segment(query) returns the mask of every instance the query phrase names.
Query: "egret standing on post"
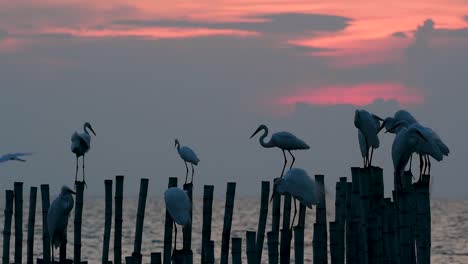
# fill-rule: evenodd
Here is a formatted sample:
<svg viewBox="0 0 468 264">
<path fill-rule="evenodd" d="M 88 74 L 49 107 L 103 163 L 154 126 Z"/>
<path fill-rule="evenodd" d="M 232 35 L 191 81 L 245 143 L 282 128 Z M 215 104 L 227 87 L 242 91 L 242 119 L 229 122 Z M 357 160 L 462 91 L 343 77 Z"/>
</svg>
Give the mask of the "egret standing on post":
<svg viewBox="0 0 468 264">
<path fill-rule="evenodd" d="M 77 194 L 67 186 L 63 186 L 59 195 L 51 204 L 48 211 L 47 218 L 47 225 L 51 243 L 52 247 L 52 263 L 54 259 L 54 247 L 57 248 L 59 247 L 62 241 L 66 239 L 66 235 L 68 220 L 71 210 L 73 209 L 74 201 L 72 194 Z"/>
<path fill-rule="evenodd" d="M 9 161 L 16 161 L 25 162 L 27 161 L 21 158 L 20 157 L 32 155 L 34 153 L 9 153 L 2 156 L 0 156 L 0 163 L 6 162 Z"/>
<path fill-rule="evenodd" d="M 168 211 L 173 221 L 175 232 L 174 246 L 173 253 L 176 249 L 177 229 L 176 223 L 182 226 L 183 228 L 191 223 L 191 203 L 187 193 L 179 188 L 175 187 L 171 187 L 165 191 L 164 196 L 167 211 Z"/>
<path fill-rule="evenodd" d="M 192 181 L 189 183 L 193 183 L 194 170 L 194 166 L 192 165 L 198 165 L 198 164 L 200 160 L 192 149 L 186 146 L 181 147 L 179 142 L 178 139 L 175 139 L 175 146 L 180 156 L 183 160 L 185 164 L 186 169 L 186 173 L 185 184 L 187 184 L 187 181 L 189 169 L 188 168 L 187 163 L 188 161 L 191 165 L 192 171 Z"/>
<path fill-rule="evenodd" d="M 364 160 L 364 168 L 372 166 L 372 161 L 374 149 L 378 148 L 380 144 L 378 136 L 379 129 L 380 125 L 380 121 L 384 121 L 381 118 L 364 110 L 355 110 L 354 124 L 357 129 L 358 127 L 358 136 L 361 153 Z M 369 150 L 371 151 L 369 156 Z"/>
<path fill-rule="evenodd" d="M 293 150 L 309 149 L 310 147 L 305 142 L 298 138 L 294 135 L 288 132 L 278 132 L 273 134 L 268 142 L 264 141 L 268 134 L 268 130 L 267 126 L 262 124 L 258 128 L 252 135 L 250 139 L 254 137 L 256 134 L 262 130 L 264 130 L 263 135 L 259 139 L 260 144 L 265 148 L 271 148 L 276 147 L 282 150 L 284 158 L 284 163 L 283 168 L 281 173 L 281 177 L 283 177 L 284 170 L 287 164 L 287 160 L 285 150 L 287 150 L 293 159 L 289 169 L 291 169 L 295 161 L 295 158 L 291 152 Z"/>
<path fill-rule="evenodd" d="M 93 129 L 90 123 L 86 122 L 83 127 L 84 132 L 82 133 L 74 132 L 71 138 L 71 150 L 76 156 L 76 168 L 75 183 L 77 182 L 78 166 L 78 159 L 81 155 L 82 157 L 82 169 L 83 181 L 86 186 L 85 179 L 85 154 L 89 151 L 91 142 L 91 137 L 88 131 L 88 128 L 96 137 L 96 134 Z"/>
</svg>

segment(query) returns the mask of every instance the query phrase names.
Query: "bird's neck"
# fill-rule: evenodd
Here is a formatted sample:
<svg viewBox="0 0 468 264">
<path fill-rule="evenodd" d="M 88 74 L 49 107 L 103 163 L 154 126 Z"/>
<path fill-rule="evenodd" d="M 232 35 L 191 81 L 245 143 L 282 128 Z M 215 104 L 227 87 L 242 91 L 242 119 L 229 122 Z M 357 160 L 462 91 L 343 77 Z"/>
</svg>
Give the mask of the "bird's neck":
<svg viewBox="0 0 468 264">
<path fill-rule="evenodd" d="M 264 130 L 263 134 L 259 139 L 260 144 L 265 148 L 271 148 L 276 146 L 273 143 L 271 137 L 270 140 L 267 142 L 265 142 L 265 138 L 267 137 L 268 133 L 268 128 L 264 128 L 263 130 Z"/>
<path fill-rule="evenodd" d="M 85 133 L 89 135 L 88 128 L 85 124 L 83 128 L 84 132 Z"/>
</svg>

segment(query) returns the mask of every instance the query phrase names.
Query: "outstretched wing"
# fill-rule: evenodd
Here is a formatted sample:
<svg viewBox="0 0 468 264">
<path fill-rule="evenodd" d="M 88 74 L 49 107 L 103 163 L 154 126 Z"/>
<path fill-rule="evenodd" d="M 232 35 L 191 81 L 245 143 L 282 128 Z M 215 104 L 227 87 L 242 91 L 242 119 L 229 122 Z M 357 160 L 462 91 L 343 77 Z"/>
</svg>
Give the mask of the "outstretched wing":
<svg viewBox="0 0 468 264">
<path fill-rule="evenodd" d="M 20 157 L 32 155 L 34 153 L 30 152 L 20 152 L 18 153 L 10 153 L 6 154 L 1 157 L 0 158 L 0 163 L 3 162 L 5 162 L 9 160 L 17 160 L 24 161 L 20 159 Z"/>
</svg>

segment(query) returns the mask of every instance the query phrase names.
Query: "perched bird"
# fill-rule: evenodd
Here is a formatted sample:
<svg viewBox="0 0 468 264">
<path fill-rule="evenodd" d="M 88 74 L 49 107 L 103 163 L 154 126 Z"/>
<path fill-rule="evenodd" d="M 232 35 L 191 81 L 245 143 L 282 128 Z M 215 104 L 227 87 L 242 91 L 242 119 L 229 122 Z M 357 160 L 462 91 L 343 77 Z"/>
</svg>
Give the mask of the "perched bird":
<svg viewBox="0 0 468 264">
<path fill-rule="evenodd" d="M 192 171 L 192 179 L 191 183 L 193 183 L 194 170 L 194 166 L 192 165 L 198 165 L 198 164 L 200 160 L 192 149 L 186 146 L 180 146 L 178 139 L 175 139 L 175 146 L 180 156 L 183 160 L 185 164 L 186 169 L 186 173 L 185 184 L 187 184 L 187 180 L 189 171 L 187 164 L 188 161 L 191 165 Z"/>
<path fill-rule="evenodd" d="M 378 148 L 380 146 L 380 142 L 378 137 L 378 133 L 380 126 L 380 121 L 384 120 L 374 114 L 372 114 L 365 110 L 355 110 L 354 124 L 357 129 L 358 127 L 358 138 L 361 152 L 364 162 L 364 168 L 372 166 L 372 161 L 374 149 Z M 370 149 L 370 154 L 368 153 Z"/>
<path fill-rule="evenodd" d="M 75 182 L 77 182 L 78 166 L 78 159 L 81 155 L 82 157 L 82 165 L 83 181 L 86 186 L 85 179 L 85 154 L 89 151 L 91 142 L 91 137 L 88 131 L 88 128 L 96 137 L 96 134 L 93 129 L 90 123 L 86 122 L 83 126 L 83 133 L 74 132 L 71 138 L 71 150 L 76 156 L 76 169 Z"/>
<path fill-rule="evenodd" d="M 54 248 L 58 248 L 63 240 L 66 239 L 66 235 L 68 220 L 70 213 L 73 208 L 74 204 L 74 200 L 71 194 L 77 194 L 67 186 L 63 186 L 59 195 L 51 204 L 48 211 L 47 218 L 47 225 L 51 243 L 52 247 L 52 261 L 54 257 Z"/>
<path fill-rule="evenodd" d="M 20 157 L 32 155 L 34 153 L 9 153 L 0 157 L 0 163 L 10 161 L 16 161 L 25 162 L 27 161 L 21 158 Z"/>
<path fill-rule="evenodd" d="M 294 223 L 295 217 L 297 213 L 297 209 L 296 200 L 297 200 L 305 206 L 312 209 L 312 205 L 316 205 L 318 202 L 318 195 L 322 190 L 318 190 L 318 186 L 315 181 L 315 180 L 310 177 L 304 169 L 298 168 L 292 168 L 283 177 L 276 180 L 273 189 L 273 193 L 271 199 L 277 194 L 290 194 L 294 199 L 294 216 L 292 222 L 291 228 Z"/>
<path fill-rule="evenodd" d="M 298 138 L 294 135 L 288 132 L 278 132 L 273 134 L 268 142 L 264 141 L 268 134 L 268 130 L 267 126 L 262 124 L 258 128 L 252 135 L 250 139 L 254 137 L 257 133 L 263 130 L 263 135 L 259 139 L 260 144 L 265 148 L 271 148 L 276 147 L 282 150 L 284 158 L 284 163 L 281 175 L 282 178 L 284 171 L 287 164 L 287 160 L 285 150 L 287 150 L 293 159 L 289 169 L 291 169 L 295 161 L 295 158 L 291 152 L 292 150 L 296 150 L 309 149 L 310 147 L 305 142 Z"/>
<path fill-rule="evenodd" d="M 174 251 L 176 250 L 177 228 L 176 223 L 182 226 L 183 228 L 191 223 L 191 202 L 186 192 L 179 188 L 175 187 L 171 187 L 165 191 L 164 196 L 167 211 L 168 211 L 173 221 L 175 230 Z"/>
</svg>

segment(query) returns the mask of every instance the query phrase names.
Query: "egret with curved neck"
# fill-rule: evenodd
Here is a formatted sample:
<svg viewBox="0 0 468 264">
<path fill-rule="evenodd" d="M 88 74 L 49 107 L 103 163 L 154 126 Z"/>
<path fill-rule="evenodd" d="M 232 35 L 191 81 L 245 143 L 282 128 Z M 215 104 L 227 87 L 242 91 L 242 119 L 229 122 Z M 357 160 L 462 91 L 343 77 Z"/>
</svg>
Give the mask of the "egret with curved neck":
<svg viewBox="0 0 468 264">
<path fill-rule="evenodd" d="M 91 137 L 89 131 L 91 131 L 95 136 L 96 134 L 91 125 L 89 122 L 85 122 L 83 126 L 83 131 L 82 133 L 74 132 L 71 138 L 71 150 L 76 156 L 76 166 L 75 183 L 77 182 L 78 166 L 78 160 L 81 155 L 83 158 L 82 169 L 83 181 L 86 186 L 85 177 L 85 155 L 89 150 L 90 149 Z"/>
<path fill-rule="evenodd" d="M 185 164 L 186 170 L 185 184 L 187 184 L 188 175 L 189 171 L 187 163 L 188 161 L 191 165 L 192 171 L 192 179 L 191 184 L 193 183 L 194 169 L 194 165 L 197 166 L 200 160 L 192 149 L 186 146 L 181 146 L 179 140 L 175 138 L 175 146 L 178 152 L 180 157 L 182 158 Z"/>
</svg>

